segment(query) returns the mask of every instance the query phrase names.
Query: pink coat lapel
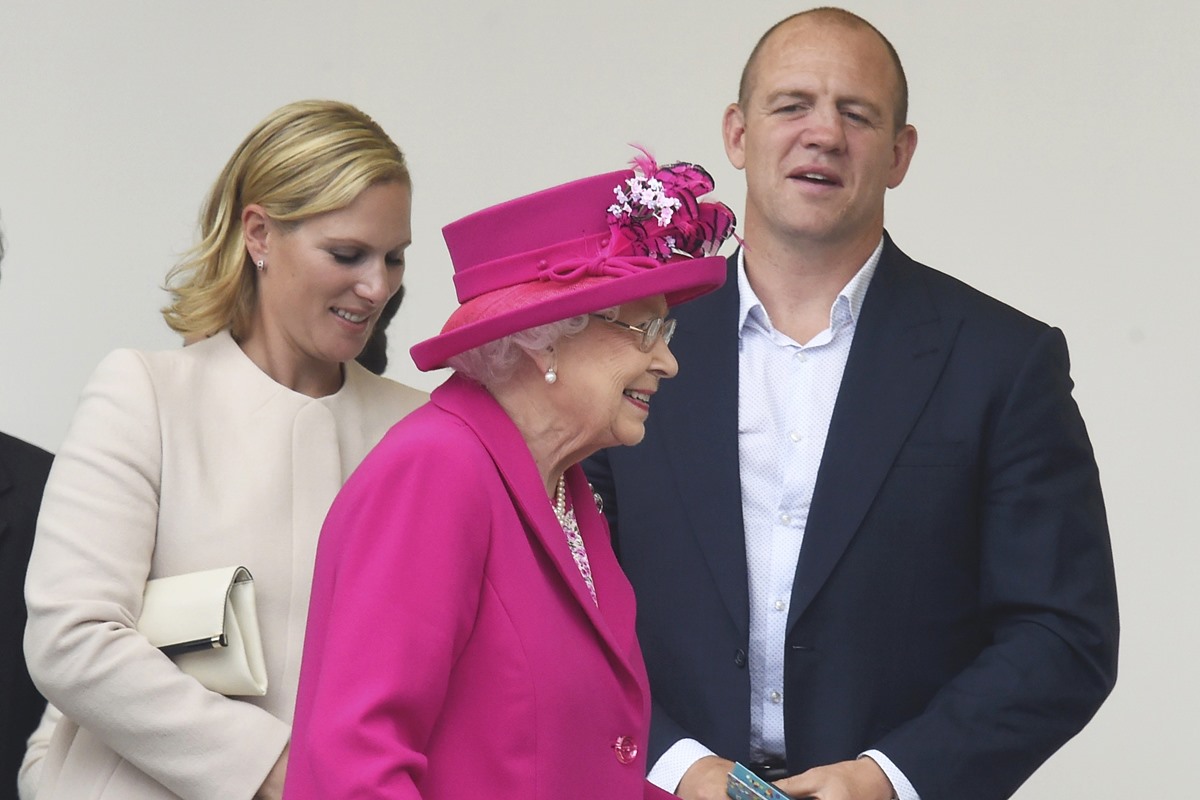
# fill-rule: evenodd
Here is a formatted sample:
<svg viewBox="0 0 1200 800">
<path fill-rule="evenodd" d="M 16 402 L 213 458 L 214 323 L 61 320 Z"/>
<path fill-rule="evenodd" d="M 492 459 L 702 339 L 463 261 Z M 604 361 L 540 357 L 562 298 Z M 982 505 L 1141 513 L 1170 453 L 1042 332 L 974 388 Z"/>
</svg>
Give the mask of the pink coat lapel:
<svg viewBox="0 0 1200 800">
<path fill-rule="evenodd" d="M 456 416 L 472 429 L 491 456 L 531 537 L 539 543 L 553 565 L 555 574 L 548 578 L 563 581 L 601 638 L 634 675 L 642 671 L 639 657 L 636 667 L 630 661 L 630 655 L 640 653 L 634 642 L 635 604 L 633 593 L 613 554 L 607 525 L 595 505 L 591 489 L 580 466 L 572 466 L 567 473 L 568 490 L 587 550 L 600 608 L 593 602 L 569 549 L 565 536 L 552 509 L 531 454 L 519 430 L 492 396 L 480 384 L 455 374 L 431 394 L 431 401 L 444 410 Z"/>
</svg>

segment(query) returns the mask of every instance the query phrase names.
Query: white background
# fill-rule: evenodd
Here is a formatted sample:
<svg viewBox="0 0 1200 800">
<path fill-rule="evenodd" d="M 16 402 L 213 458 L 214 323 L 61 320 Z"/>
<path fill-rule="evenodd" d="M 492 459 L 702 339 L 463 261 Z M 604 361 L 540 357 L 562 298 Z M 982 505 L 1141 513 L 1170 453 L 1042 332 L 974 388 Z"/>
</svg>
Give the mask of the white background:
<svg viewBox="0 0 1200 800">
<path fill-rule="evenodd" d="M 0 0 L 0 213 L 8 247 L 0 290 L 0 429 L 54 450 L 61 441 L 83 384 L 99 358 L 114 347 L 164 348 L 178 345 L 158 314 L 165 271 L 192 242 L 201 201 L 233 147 L 271 109 L 298 98 L 327 97 L 350 101 L 374 116 L 408 153 L 415 184 L 413 245 L 408 256 L 408 299 L 390 330 L 393 378 L 429 389 L 442 377 L 414 372 L 406 349 L 437 330 L 455 303 L 439 226 L 486 205 L 574 178 L 622 167 L 631 155 L 627 142 L 646 144 L 664 162 L 686 158 L 710 167 L 721 198 L 740 211 L 743 181 L 723 157 L 719 122 L 749 50 L 767 26 L 804 6 L 772 1 L 671 0 L 343 2 L 236 0 L 115 2 Z M 1021 0 L 1004 2 L 864 0 L 848 5 L 885 31 L 906 63 L 920 143 L 908 179 L 889 198 L 887 227 L 906 252 L 1065 330 L 1071 347 L 1077 398 L 1091 429 L 1109 505 L 1123 616 L 1121 674 L 1116 691 L 1094 722 L 1021 789 L 1020 799 L 1158 797 L 1194 792 L 1200 634 L 1194 574 L 1199 562 L 1197 349 L 1195 235 L 1200 177 L 1200 5 L 1191 0 L 1127 3 Z"/>
</svg>

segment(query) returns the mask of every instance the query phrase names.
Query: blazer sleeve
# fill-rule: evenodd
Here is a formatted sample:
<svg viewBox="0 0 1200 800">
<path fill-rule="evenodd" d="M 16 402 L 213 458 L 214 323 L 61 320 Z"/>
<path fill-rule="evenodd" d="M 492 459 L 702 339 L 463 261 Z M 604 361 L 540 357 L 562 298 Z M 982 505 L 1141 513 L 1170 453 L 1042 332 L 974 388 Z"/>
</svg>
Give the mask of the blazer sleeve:
<svg viewBox="0 0 1200 800">
<path fill-rule="evenodd" d="M 485 567 L 496 503 L 511 504 L 487 455 L 433 434 L 418 442 L 385 440 L 344 487 L 330 511 L 320 539 L 285 796 L 290 800 L 359 797 L 415 800 L 425 767 L 427 746 L 449 690 L 451 675 L 471 633 L 485 583 Z M 468 786 L 469 768 L 462 775 Z"/>
<path fill-rule="evenodd" d="M 158 419 L 170 410 L 159 407 L 151 377 L 139 353 L 117 350 L 98 366 L 84 393 L 47 485 L 26 582 L 29 616 L 24 643 L 31 676 L 51 703 L 126 760 L 186 800 L 220 797 L 250 797 L 256 792 L 288 740 L 289 726 L 256 706 L 216 694 L 179 669 L 135 630 L 156 539 L 163 443 Z"/>
<path fill-rule="evenodd" d="M 971 664 L 937 692 L 922 714 L 894 729 L 876 744 L 905 774 L 925 800 L 950 797 L 1007 798 L 1049 756 L 1092 717 L 1115 683 L 1117 666 L 1118 614 L 1112 555 L 1098 472 L 1083 422 L 1073 399 L 1066 344 L 1059 330 L 1049 328 L 1034 343 L 990 435 L 980 474 L 980 615 L 991 622 L 989 642 Z"/>
</svg>

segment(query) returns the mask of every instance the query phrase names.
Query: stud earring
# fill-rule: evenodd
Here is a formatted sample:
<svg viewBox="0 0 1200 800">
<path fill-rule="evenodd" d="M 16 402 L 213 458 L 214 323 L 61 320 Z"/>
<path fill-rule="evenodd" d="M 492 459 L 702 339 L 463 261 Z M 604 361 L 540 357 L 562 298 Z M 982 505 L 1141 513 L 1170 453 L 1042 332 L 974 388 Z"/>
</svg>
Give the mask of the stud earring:
<svg viewBox="0 0 1200 800">
<path fill-rule="evenodd" d="M 265 260 L 260 259 L 255 262 L 256 267 L 259 272 L 264 271 L 265 267 Z"/>
</svg>

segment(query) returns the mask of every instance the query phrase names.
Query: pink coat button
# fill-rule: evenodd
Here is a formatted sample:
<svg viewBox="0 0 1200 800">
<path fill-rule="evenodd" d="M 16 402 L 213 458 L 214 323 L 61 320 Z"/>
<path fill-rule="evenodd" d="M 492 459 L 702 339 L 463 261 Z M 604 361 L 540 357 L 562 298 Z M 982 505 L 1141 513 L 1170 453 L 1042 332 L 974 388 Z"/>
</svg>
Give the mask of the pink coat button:
<svg viewBox="0 0 1200 800">
<path fill-rule="evenodd" d="M 621 736 L 616 739 L 613 745 L 616 757 L 619 762 L 623 764 L 628 764 L 633 762 L 636 758 L 638 754 L 638 747 L 631 737 L 627 736 Z"/>
</svg>

